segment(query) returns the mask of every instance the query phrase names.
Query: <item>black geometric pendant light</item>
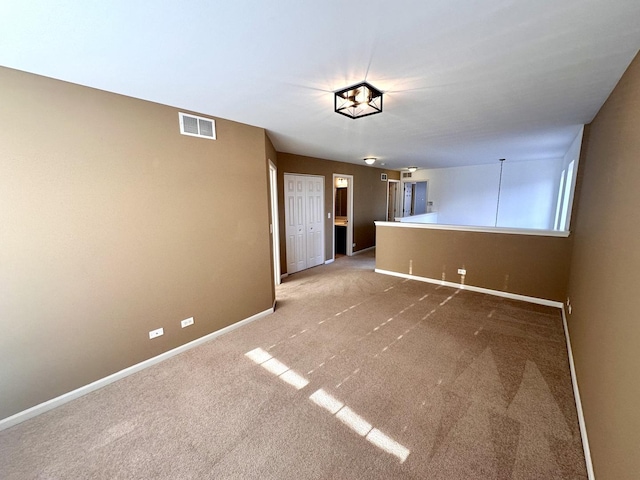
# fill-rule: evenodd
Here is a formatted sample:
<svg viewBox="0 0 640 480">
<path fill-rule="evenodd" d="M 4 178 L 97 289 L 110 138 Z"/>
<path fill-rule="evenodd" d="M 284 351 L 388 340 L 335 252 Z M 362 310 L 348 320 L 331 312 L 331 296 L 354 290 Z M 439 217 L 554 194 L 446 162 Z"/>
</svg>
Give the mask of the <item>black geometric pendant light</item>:
<svg viewBox="0 0 640 480">
<path fill-rule="evenodd" d="M 365 82 L 335 92 L 335 112 L 346 116 L 353 119 L 376 114 L 382 112 L 382 92 Z"/>
</svg>

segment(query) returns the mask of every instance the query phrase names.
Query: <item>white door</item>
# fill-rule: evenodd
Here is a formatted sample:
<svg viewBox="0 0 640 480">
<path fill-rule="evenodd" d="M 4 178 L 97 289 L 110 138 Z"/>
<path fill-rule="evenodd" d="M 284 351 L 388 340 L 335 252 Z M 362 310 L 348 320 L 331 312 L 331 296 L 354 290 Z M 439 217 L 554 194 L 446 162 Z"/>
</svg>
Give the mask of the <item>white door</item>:
<svg viewBox="0 0 640 480">
<path fill-rule="evenodd" d="M 413 197 L 413 188 L 414 184 L 407 181 L 404 185 L 404 198 L 403 217 L 405 217 L 413 215 L 412 209 Z"/>
<path fill-rule="evenodd" d="M 287 273 L 289 274 L 324 263 L 324 177 L 291 175 L 285 173 L 284 177 L 285 189 L 285 209 Z"/>
<path fill-rule="evenodd" d="M 305 186 L 303 177 L 298 177 L 290 175 L 285 175 L 285 201 L 286 241 L 287 273 L 292 273 L 306 268 L 306 237 L 304 213 L 305 195 Z"/>
<path fill-rule="evenodd" d="M 306 193 L 306 203 L 307 207 L 306 212 L 307 242 L 307 268 L 319 265 L 324 262 L 324 177 L 312 177 L 306 177 L 307 192 Z"/>
</svg>

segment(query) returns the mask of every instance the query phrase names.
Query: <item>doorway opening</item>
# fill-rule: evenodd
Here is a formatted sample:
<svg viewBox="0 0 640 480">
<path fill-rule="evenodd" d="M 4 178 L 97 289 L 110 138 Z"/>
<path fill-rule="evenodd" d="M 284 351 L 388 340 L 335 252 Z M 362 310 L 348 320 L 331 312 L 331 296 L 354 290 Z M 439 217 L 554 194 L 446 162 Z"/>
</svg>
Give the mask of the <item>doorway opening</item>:
<svg viewBox="0 0 640 480">
<path fill-rule="evenodd" d="M 400 180 L 393 180 L 389 179 L 387 186 L 388 191 L 387 200 L 387 212 L 386 221 L 396 221 L 396 218 L 402 217 L 402 200 L 400 184 Z"/>
<path fill-rule="evenodd" d="M 405 217 L 424 214 L 427 213 L 427 189 L 428 181 L 423 181 L 413 182 L 409 181 L 404 183 L 404 196 L 402 217 Z"/>
<path fill-rule="evenodd" d="M 333 259 L 342 255 L 353 256 L 353 175 L 333 174 L 333 217 L 334 221 L 333 236 Z"/>
</svg>

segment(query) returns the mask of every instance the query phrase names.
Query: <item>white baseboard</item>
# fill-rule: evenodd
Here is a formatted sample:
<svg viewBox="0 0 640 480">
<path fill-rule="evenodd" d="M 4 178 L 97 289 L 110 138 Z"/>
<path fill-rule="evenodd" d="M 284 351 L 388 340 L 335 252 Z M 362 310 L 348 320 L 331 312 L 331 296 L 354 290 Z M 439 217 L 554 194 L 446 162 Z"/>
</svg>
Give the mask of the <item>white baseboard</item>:
<svg viewBox="0 0 640 480">
<path fill-rule="evenodd" d="M 375 244 L 374 246 L 370 247 L 360 250 L 357 251 L 352 253 L 353 256 L 368 252 L 369 251 L 373 250 L 376 248 Z"/>
<path fill-rule="evenodd" d="M 281 274 L 281 278 L 280 276 L 281 280 L 282 280 L 288 277 L 288 273 Z"/>
<path fill-rule="evenodd" d="M 510 299 L 524 301 L 537 304 L 559 308 L 564 307 L 562 302 L 545 299 L 517 294 L 474 286 L 439 280 L 409 274 L 405 274 L 376 268 L 374 272 L 388 275 L 445 286 L 462 289 L 470 291 L 492 295 Z"/>
<path fill-rule="evenodd" d="M 333 258 L 331 259 L 325 260 L 324 264 L 328 264 L 333 263 L 335 259 Z"/>
<path fill-rule="evenodd" d="M 566 315 L 564 304 L 561 309 L 562 313 L 563 327 L 564 329 L 569 361 L 572 382 L 575 401 L 579 424 L 587 470 L 588 478 L 590 480 L 595 480 L 595 476 L 591 457 L 589 444 L 586 427 L 578 385 L 574 362 Z"/>
<path fill-rule="evenodd" d="M 271 308 L 204 336 L 156 356 L 134 365 L 103 378 L 18 413 L 4 419 L 0 420 L 0 431 L 11 427 L 55 408 L 128 376 L 202 344 L 242 326 L 259 319 L 274 312 L 275 302 L 273 307 Z"/>
</svg>

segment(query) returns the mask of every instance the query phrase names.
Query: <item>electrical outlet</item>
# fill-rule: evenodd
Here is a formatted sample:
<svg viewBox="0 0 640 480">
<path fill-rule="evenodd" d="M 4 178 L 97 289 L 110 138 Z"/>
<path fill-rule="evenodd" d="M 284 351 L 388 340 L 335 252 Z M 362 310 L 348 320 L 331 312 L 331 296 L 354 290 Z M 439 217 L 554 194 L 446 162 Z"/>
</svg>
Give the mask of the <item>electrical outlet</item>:
<svg viewBox="0 0 640 480">
<path fill-rule="evenodd" d="M 466 275 L 466 269 L 462 268 L 461 268 L 459 269 L 458 270 L 458 274 L 462 275 Z"/>
<path fill-rule="evenodd" d="M 163 335 L 164 333 L 163 328 L 158 328 L 158 329 L 150 331 L 149 334 L 149 338 L 152 339 Z"/>
<path fill-rule="evenodd" d="M 184 328 L 186 327 L 194 324 L 194 319 L 195 318 L 191 317 L 181 321 L 181 327 Z"/>
</svg>

